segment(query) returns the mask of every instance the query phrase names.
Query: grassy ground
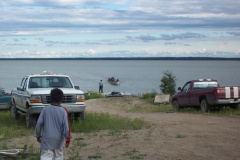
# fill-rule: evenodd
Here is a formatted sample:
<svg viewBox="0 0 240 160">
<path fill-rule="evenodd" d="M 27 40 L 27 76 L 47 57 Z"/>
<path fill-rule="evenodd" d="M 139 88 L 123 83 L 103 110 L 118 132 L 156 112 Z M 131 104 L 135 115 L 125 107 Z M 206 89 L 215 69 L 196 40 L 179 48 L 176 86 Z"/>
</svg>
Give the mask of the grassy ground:
<svg viewBox="0 0 240 160">
<path fill-rule="evenodd" d="M 229 107 L 230 106 L 226 106 L 218 109 L 211 109 L 209 112 L 205 113 L 201 112 L 200 107 L 190 108 L 184 108 L 179 110 L 179 112 L 194 114 L 202 114 L 207 115 L 228 116 L 239 116 L 240 114 L 240 109 L 237 110 Z M 149 105 L 148 105 L 141 107 L 137 107 L 130 110 L 128 111 L 133 112 L 173 112 L 172 106 L 170 102 L 168 103 L 170 104 L 158 105 L 153 105 L 151 100 L 154 95 L 154 94 L 151 93 L 146 96 L 142 98 L 140 98 L 144 101 L 149 102 Z"/>
<path fill-rule="evenodd" d="M 147 102 L 149 102 L 149 105 L 138 108 L 140 107 L 138 107 L 131 110 L 129 111 L 132 112 L 171 112 L 173 111 L 172 106 L 169 102 L 169 104 L 158 106 L 160 105 L 153 105 L 151 104 L 154 97 L 155 97 L 157 93 L 154 89 L 151 93 L 146 93 L 142 95 L 141 99 Z M 219 109 L 215 109 L 210 111 L 206 113 L 201 112 L 200 108 L 197 107 L 193 108 L 188 108 L 180 109 L 180 111 L 179 112 L 195 114 L 213 115 L 222 116 L 236 116 L 240 115 L 240 108 L 239 110 L 233 109 L 228 106 L 226 106 L 224 107 Z"/>
<path fill-rule="evenodd" d="M 140 128 L 146 124 L 142 119 L 136 119 L 132 120 L 116 116 L 114 117 L 107 114 L 85 113 L 86 117 L 85 122 L 79 121 L 81 120 L 71 122 L 72 132 L 93 132 L 103 130 L 115 130 L 142 129 Z M 25 117 L 21 116 L 18 120 L 13 119 L 11 111 L 0 111 L 0 123 L 1 121 L 0 130 L 0 141 L 6 139 L 10 139 L 14 137 L 30 135 L 34 134 L 34 129 L 26 129 Z M 235 110 L 229 107 L 224 107 L 219 110 L 212 110 L 207 113 L 202 113 L 199 108 L 191 108 L 181 109 L 179 112 L 194 114 L 203 114 L 211 116 L 211 115 L 224 116 L 240 116 L 240 110 Z M 172 112 L 172 104 L 160 105 L 154 105 L 150 102 L 148 105 L 131 109 L 129 112 Z M 89 98 L 103 98 L 102 94 L 94 93 Z M 151 94 L 140 100 L 149 101 L 155 94 Z"/>
<path fill-rule="evenodd" d="M 148 125 L 144 120 L 140 119 L 130 119 L 117 116 L 111 116 L 107 114 L 101 114 L 86 112 L 85 115 L 85 120 L 84 122 L 80 120 L 74 121 L 71 122 L 71 126 L 72 132 L 93 133 L 103 130 L 109 130 L 109 135 L 113 135 L 126 130 L 137 130 L 143 127 Z M 7 145 L 5 140 L 10 139 L 14 137 L 27 136 L 25 137 L 34 136 L 34 129 L 26 129 L 25 117 L 21 116 L 18 120 L 13 119 L 13 117 L 10 111 L 0 111 L 0 149 L 8 149 Z M 155 95 L 151 93 L 143 97 L 141 100 L 149 102 L 147 105 L 131 109 L 129 112 L 172 112 L 172 104 L 162 105 L 152 105 L 152 99 Z M 193 108 L 181 109 L 180 112 L 188 113 L 193 114 L 204 114 L 210 116 L 214 115 L 221 116 L 240 116 L 240 110 L 235 110 L 228 107 L 224 107 L 223 109 L 211 111 L 207 113 L 202 113 L 200 109 Z M 104 96 L 100 94 L 96 93 L 85 95 L 87 99 L 104 98 Z M 87 145 L 80 142 L 76 139 L 76 145 Z M 183 138 L 183 135 L 177 135 L 177 138 Z M 32 160 L 39 160 L 39 157 L 35 158 L 32 158 Z M 92 155 L 94 156 L 89 158 L 97 157 L 99 155 Z"/>
<path fill-rule="evenodd" d="M 103 94 L 94 92 L 90 92 L 92 93 L 85 93 L 84 95 L 86 100 L 92 99 L 105 98 L 105 96 Z"/>
<path fill-rule="evenodd" d="M 212 110 L 206 113 L 201 112 L 200 108 L 187 108 L 181 109 L 178 111 L 184 113 L 197 114 L 202 114 L 212 116 L 210 115 L 225 116 L 239 116 L 240 114 L 240 110 L 236 110 L 231 108 L 227 106 L 219 109 Z M 137 107 L 130 110 L 128 111 L 131 112 L 173 112 L 172 105 L 170 104 L 160 105 L 156 105 L 151 104 L 141 107 Z"/>
<path fill-rule="evenodd" d="M 85 115 L 85 120 L 84 122 L 80 120 L 75 121 L 71 121 L 70 125 L 71 127 L 72 132 L 81 132 L 86 133 L 91 132 L 95 132 L 103 130 L 111 130 L 115 131 L 122 130 L 136 130 L 141 129 L 144 125 L 148 124 L 143 120 L 141 119 L 137 119 L 137 118 L 132 120 L 128 118 L 125 118 L 117 116 L 111 116 L 107 114 L 103 114 L 91 113 L 86 112 Z M 34 129 L 26 129 L 25 119 L 22 115 L 18 120 L 13 119 L 12 115 L 10 111 L 1 111 L 0 114 L 0 123 L 1 121 L 0 130 L 0 141 L 13 138 L 14 137 L 33 135 L 34 135 Z M 4 149 L 3 144 L 0 148 L 0 149 Z"/>
<path fill-rule="evenodd" d="M 72 132 L 91 133 L 96 133 L 99 131 L 104 130 L 108 130 L 108 132 L 109 136 L 113 136 L 122 132 L 126 130 L 136 130 L 140 129 L 147 124 L 144 120 L 140 119 L 136 119 L 138 118 L 132 120 L 128 118 L 125 118 L 117 116 L 111 116 L 107 114 L 103 114 L 91 113 L 86 112 L 85 115 L 85 121 L 79 120 L 70 122 L 71 130 Z M 0 130 L 0 150 L 5 150 L 9 149 L 6 140 L 9 139 L 22 136 L 29 137 L 34 135 L 34 128 L 30 129 L 26 129 L 25 119 L 26 118 L 22 116 L 17 120 L 13 119 L 12 115 L 10 111 L 1 111 L 0 114 L 0 123 L 1 121 Z M 78 141 L 74 140 L 73 146 L 77 146 L 81 145 L 82 146 L 87 145 Z M 28 147 L 28 151 L 33 153 L 38 153 L 41 151 L 37 151 L 32 147 L 31 149 L 31 143 L 29 148 L 29 145 Z M 38 160 L 40 159 L 39 154 L 38 156 L 34 156 L 29 159 L 33 160 Z M 76 156 L 74 159 L 79 159 L 78 155 L 73 155 Z M 95 158 L 93 157 L 97 155 L 92 155 L 94 156 L 89 158 Z"/>
<path fill-rule="evenodd" d="M 128 118 L 124 118 L 117 116 L 111 116 L 107 114 L 103 114 L 91 113 L 86 112 L 85 122 L 84 120 L 84 122 L 80 120 L 74 121 L 71 124 L 71 128 L 73 132 L 83 132 L 85 133 L 90 132 L 94 132 L 102 130 L 115 130 L 113 131 L 122 130 L 137 130 L 142 128 L 146 123 L 144 120 L 135 118 L 137 119 L 132 120 Z"/>
<path fill-rule="evenodd" d="M 0 123 L 1 121 L 0 130 L 0 141 L 5 139 L 9 139 L 15 137 L 22 136 L 22 135 L 26 136 L 32 134 L 33 134 L 33 130 L 30 130 L 26 129 L 25 124 L 26 126 L 25 119 L 25 118 L 21 116 L 20 119 L 16 120 L 13 117 L 11 112 L 9 111 L 1 111 L 0 114 Z"/>
</svg>

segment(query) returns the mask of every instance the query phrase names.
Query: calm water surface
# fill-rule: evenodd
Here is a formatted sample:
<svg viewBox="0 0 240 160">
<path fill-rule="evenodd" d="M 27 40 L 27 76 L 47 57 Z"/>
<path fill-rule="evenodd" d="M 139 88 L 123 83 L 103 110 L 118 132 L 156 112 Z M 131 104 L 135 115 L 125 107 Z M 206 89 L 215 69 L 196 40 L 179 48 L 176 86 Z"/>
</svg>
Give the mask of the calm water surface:
<svg viewBox="0 0 240 160">
<path fill-rule="evenodd" d="M 154 60 L 101 60 L 0 60 L 0 74 L 1 76 L 0 87 L 2 87 L 8 92 L 17 87 L 25 75 L 32 74 L 38 74 L 45 70 L 49 70 L 55 73 L 69 75 L 75 85 L 78 85 L 85 92 L 94 90 L 98 92 L 98 82 L 103 79 L 104 87 L 104 92 L 107 93 L 114 91 L 133 93 L 133 94 L 150 92 L 155 89 L 160 92 L 159 86 L 164 71 L 169 70 L 177 77 L 177 86 L 176 87 L 184 85 L 186 81 L 194 79 L 206 78 L 210 78 L 218 80 L 221 86 L 240 86 L 240 61 L 198 61 Z M 120 86 L 113 86 L 107 82 L 108 77 L 113 77 L 113 76 L 121 81 Z"/>
</svg>

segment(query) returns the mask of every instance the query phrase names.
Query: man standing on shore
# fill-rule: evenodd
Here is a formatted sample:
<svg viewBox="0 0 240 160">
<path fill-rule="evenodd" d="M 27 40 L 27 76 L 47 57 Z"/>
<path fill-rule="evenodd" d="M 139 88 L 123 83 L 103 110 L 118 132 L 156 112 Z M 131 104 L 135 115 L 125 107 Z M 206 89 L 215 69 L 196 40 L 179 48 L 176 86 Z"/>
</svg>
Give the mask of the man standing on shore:
<svg viewBox="0 0 240 160">
<path fill-rule="evenodd" d="M 99 85 L 99 93 L 103 93 L 103 85 L 102 80 L 100 80 Z"/>
</svg>

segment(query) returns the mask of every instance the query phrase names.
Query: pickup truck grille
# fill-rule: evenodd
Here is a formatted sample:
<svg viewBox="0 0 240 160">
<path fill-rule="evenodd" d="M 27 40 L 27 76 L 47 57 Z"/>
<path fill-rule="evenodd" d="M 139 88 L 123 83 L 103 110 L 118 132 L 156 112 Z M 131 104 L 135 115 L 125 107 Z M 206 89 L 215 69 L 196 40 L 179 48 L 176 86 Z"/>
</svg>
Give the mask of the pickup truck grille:
<svg viewBox="0 0 240 160">
<path fill-rule="evenodd" d="M 75 103 L 76 101 L 76 95 L 64 95 L 63 102 L 61 103 Z M 43 94 L 42 99 L 43 104 L 50 104 L 51 102 L 50 95 L 44 95 Z"/>
</svg>

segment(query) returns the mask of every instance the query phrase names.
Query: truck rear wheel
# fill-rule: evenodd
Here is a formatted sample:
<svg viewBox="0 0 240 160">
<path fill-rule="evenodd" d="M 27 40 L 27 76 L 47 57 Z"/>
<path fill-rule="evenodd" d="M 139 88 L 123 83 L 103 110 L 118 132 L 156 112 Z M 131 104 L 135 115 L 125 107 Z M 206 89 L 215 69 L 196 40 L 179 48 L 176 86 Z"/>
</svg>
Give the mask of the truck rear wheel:
<svg viewBox="0 0 240 160">
<path fill-rule="evenodd" d="M 30 114 L 30 112 L 29 107 L 26 114 L 26 122 L 27 128 L 31 128 L 36 126 L 36 122 L 37 118 L 36 115 L 32 114 Z"/>
<path fill-rule="evenodd" d="M 173 107 L 173 111 L 176 112 L 180 110 L 180 108 L 179 104 L 177 100 L 174 100 L 172 105 Z"/>
<path fill-rule="evenodd" d="M 19 117 L 18 109 L 16 108 L 16 104 L 14 102 L 12 105 L 12 109 L 13 117 L 14 119 L 18 119 Z"/>
<path fill-rule="evenodd" d="M 233 108 L 235 110 L 240 110 L 240 104 L 235 104 L 232 106 L 230 107 Z"/>
<path fill-rule="evenodd" d="M 202 112 L 208 112 L 210 110 L 210 106 L 207 101 L 208 100 L 204 99 L 201 101 L 200 107 Z"/>
</svg>

